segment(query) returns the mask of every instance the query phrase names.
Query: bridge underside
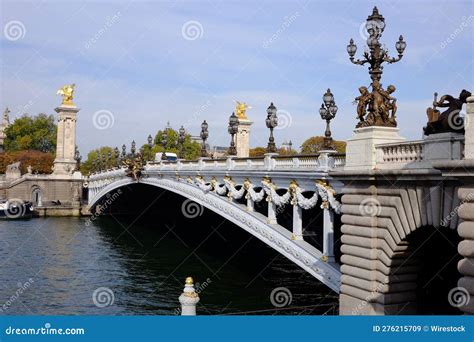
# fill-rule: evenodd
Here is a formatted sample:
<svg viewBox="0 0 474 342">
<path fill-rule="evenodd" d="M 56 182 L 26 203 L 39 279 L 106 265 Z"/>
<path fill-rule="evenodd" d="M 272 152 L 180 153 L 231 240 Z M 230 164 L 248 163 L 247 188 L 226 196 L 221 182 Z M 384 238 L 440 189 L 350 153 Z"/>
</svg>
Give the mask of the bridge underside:
<svg viewBox="0 0 474 342">
<path fill-rule="evenodd" d="M 139 213 L 146 210 L 142 207 L 146 201 L 136 201 L 136 197 L 131 197 L 123 191 L 124 187 L 133 191 L 134 187 L 141 186 L 151 186 L 172 192 L 183 197 L 183 200 L 174 205 L 181 207 L 183 215 L 192 216 L 206 208 L 212 211 L 243 229 L 280 253 L 312 275 L 335 292 L 339 292 L 340 273 L 338 264 L 332 261 L 324 260 L 323 255 L 318 249 L 306 241 L 300 240 L 295 240 L 292 231 L 277 223 L 269 223 L 266 214 L 261 212 L 266 208 L 261 208 L 257 205 L 254 211 L 249 212 L 247 206 L 236 200 L 231 200 L 227 197 L 220 196 L 213 191 L 205 191 L 193 184 L 176 180 L 151 178 L 143 178 L 138 185 L 129 178 L 123 178 L 105 186 L 95 195 L 90 203 L 92 212 L 103 214 L 116 212 L 127 213 Z M 156 203 L 160 201 L 160 195 L 155 198 Z M 157 212 L 158 217 L 167 214 Z M 126 198 L 135 198 L 134 202 Z M 184 208 L 187 201 L 188 208 Z M 194 209 L 189 208 L 194 204 Z"/>
</svg>

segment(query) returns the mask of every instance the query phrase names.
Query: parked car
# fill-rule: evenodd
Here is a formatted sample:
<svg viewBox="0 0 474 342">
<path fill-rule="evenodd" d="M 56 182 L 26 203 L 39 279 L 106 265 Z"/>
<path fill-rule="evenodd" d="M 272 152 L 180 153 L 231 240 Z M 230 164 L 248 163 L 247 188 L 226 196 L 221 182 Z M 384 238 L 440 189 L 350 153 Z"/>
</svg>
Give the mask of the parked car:
<svg viewBox="0 0 474 342">
<path fill-rule="evenodd" d="M 176 162 L 178 161 L 178 157 L 176 153 L 169 152 L 165 152 L 166 161 L 171 162 Z M 159 162 L 163 159 L 162 158 L 163 153 L 161 152 L 159 152 L 155 154 L 155 162 Z"/>
</svg>

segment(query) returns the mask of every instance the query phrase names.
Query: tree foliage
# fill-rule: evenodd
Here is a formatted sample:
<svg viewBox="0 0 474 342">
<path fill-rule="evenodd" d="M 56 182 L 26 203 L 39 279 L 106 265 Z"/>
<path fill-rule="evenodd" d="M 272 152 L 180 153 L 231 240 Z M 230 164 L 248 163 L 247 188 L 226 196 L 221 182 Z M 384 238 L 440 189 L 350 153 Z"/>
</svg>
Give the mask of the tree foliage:
<svg viewBox="0 0 474 342">
<path fill-rule="evenodd" d="M 22 117 L 15 119 L 13 123 L 6 128 L 5 132 L 6 136 L 4 144 L 6 152 L 7 151 L 37 150 L 37 151 L 54 153 L 56 148 L 56 144 L 57 126 L 53 115 L 39 114 L 36 116 L 30 116 L 26 114 L 22 116 Z"/>
<path fill-rule="evenodd" d="M 251 148 L 249 151 L 249 156 L 252 157 L 259 157 L 263 156 L 267 153 L 266 151 L 266 147 L 257 146 L 259 147 Z M 277 151 L 278 155 L 282 156 L 286 156 L 293 155 L 297 154 L 297 151 L 293 149 L 284 148 L 280 147 Z"/>
<path fill-rule="evenodd" d="M 89 174 L 94 171 L 96 171 L 94 165 L 94 161 L 97 160 L 100 154 L 100 157 L 102 168 L 110 168 L 118 166 L 118 161 L 115 155 L 113 147 L 105 146 L 93 150 L 88 153 L 87 158 L 82 164 L 81 162 L 80 171 L 84 174 Z"/>
<path fill-rule="evenodd" d="M 154 140 L 154 144 L 152 148 L 152 155 L 159 152 L 171 152 L 175 153 L 179 155 L 180 149 L 180 145 L 178 142 L 179 133 L 171 128 L 166 128 L 167 139 L 167 143 L 165 148 L 162 143 L 163 137 L 163 130 L 159 130 L 155 136 Z M 201 145 L 197 142 L 192 140 L 190 135 L 186 133 L 183 145 L 183 155 L 184 159 L 189 160 L 194 160 L 200 157 Z M 143 148 L 145 156 L 149 150 L 149 146 L 144 144 Z"/>
<path fill-rule="evenodd" d="M 32 173 L 48 174 L 52 172 L 52 168 L 54 160 L 54 156 L 52 153 L 48 153 L 37 151 L 15 151 L 11 152 L 0 153 L 0 173 L 5 173 L 7 165 L 20 161 L 20 169 L 22 173 L 26 173 L 29 165 L 32 165 Z"/>
<path fill-rule="evenodd" d="M 324 140 L 324 136 L 314 136 L 309 138 L 304 141 L 301 147 L 301 153 L 304 154 L 314 154 L 319 152 L 322 148 L 322 144 Z M 333 142 L 337 152 L 344 153 L 345 153 L 346 146 L 346 142 L 344 141 L 338 141 L 334 140 Z"/>
</svg>

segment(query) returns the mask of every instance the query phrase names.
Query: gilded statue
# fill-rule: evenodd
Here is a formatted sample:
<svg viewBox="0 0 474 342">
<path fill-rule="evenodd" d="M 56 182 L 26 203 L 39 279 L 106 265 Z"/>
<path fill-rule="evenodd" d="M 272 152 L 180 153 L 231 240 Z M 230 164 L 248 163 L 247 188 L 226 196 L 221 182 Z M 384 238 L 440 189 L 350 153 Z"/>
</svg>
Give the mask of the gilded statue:
<svg viewBox="0 0 474 342">
<path fill-rule="evenodd" d="M 75 84 L 74 83 L 70 85 L 66 85 L 62 87 L 57 91 L 57 95 L 61 95 L 62 97 L 62 104 L 65 105 L 74 105 L 73 100 L 74 92 L 75 88 Z"/>
<path fill-rule="evenodd" d="M 236 106 L 236 112 L 235 110 L 236 116 L 240 119 L 247 119 L 246 112 L 246 110 L 251 108 L 249 105 L 244 102 L 235 101 L 237 105 Z"/>
<path fill-rule="evenodd" d="M 131 177 L 134 181 L 138 182 L 139 180 L 142 176 L 142 172 L 144 164 L 144 161 L 142 156 L 139 152 L 134 159 L 127 159 L 122 161 L 123 165 L 127 168 L 125 172 L 127 177 Z"/>
<path fill-rule="evenodd" d="M 463 88 L 458 98 L 456 98 L 450 95 L 443 95 L 439 100 L 437 99 L 438 93 L 434 93 L 433 107 L 427 109 L 428 123 L 423 129 L 425 135 L 450 132 L 460 133 L 464 133 L 464 119 L 459 116 L 463 106 L 467 102 L 467 98 L 471 96 L 470 92 L 464 89 Z M 436 107 L 447 107 L 448 109 L 442 113 Z"/>
</svg>

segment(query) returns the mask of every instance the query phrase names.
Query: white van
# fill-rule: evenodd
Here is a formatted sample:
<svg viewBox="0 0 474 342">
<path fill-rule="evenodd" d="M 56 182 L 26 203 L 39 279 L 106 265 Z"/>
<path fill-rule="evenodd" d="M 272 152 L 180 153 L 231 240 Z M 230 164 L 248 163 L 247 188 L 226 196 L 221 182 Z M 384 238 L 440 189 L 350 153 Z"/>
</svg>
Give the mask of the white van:
<svg viewBox="0 0 474 342">
<path fill-rule="evenodd" d="M 166 152 L 165 151 L 166 161 L 171 162 L 176 162 L 178 161 L 178 157 L 176 153 Z M 162 152 L 159 152 L 155 154 L 155 162 L 160 162 L 162 159 Z"/>
</svg>

